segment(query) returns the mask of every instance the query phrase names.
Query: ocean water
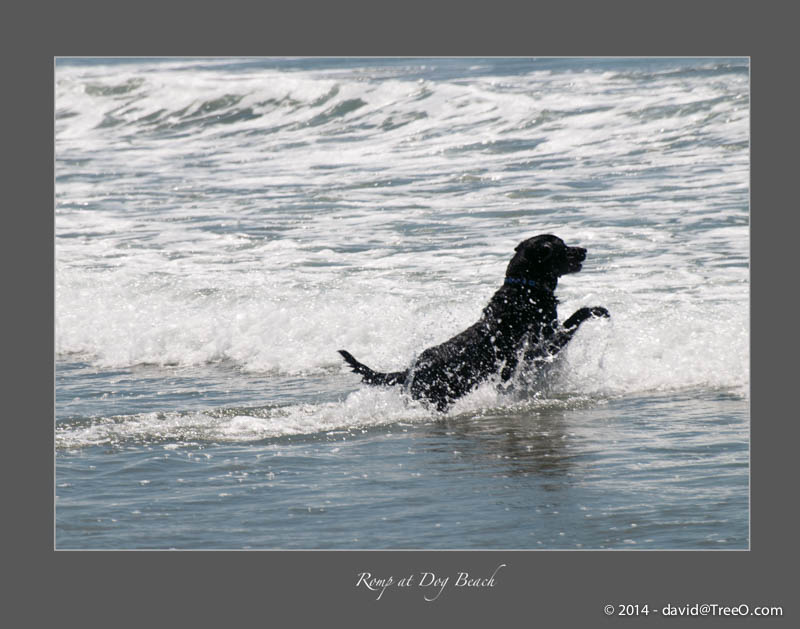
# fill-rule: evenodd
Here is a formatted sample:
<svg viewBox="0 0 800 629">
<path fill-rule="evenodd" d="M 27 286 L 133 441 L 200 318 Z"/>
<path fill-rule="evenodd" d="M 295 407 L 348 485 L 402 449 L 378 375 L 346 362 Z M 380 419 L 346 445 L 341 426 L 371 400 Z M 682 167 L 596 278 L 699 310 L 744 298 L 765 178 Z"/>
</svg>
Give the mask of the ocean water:
<svg viewBox="0 0 800 629">
<path fill-rule="evenodd" d="M 749 68 L 748 59 L 439 59 L 59 59 L 55 70 L 55 547 L 62 549 L 349 549 L 744 549 L 749 547 Z M 583 305 L 604 305 L 612 318 L 587 322 L 545 374 L 522 374 L 508 392 L 488 381 L 441 415 L 396 389 L 368 388 L 347 370 L 336 349 L 345 348 L 371 367 L 386 371 L 405 368 L 420 352 L 471 325 L 498 286 L 517 242 L 544 232 L 589 249 L 583 272 L 561 278 L 557 292 L 561 320 Z"/>
</svg>

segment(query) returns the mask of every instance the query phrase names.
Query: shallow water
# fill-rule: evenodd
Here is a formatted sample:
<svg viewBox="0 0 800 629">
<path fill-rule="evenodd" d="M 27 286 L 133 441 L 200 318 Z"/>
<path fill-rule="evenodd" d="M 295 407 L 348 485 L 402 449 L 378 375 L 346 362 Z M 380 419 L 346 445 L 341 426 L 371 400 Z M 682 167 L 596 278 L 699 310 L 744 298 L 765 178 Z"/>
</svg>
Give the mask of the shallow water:
<svg viewBox="0 0 800 629">
<path fill-rule="evenodd" d="M 749 79 L 746 59 L 175 60 L 62 60 L 56 67 L 56 546 L 73 548 L 747 548 L 749 532 Z M 421 351 L 472 324 L 501 281 L 506 263 L 519 240 L 547 231 L 590 250 L 582 272 L 559 281 L 561 319 L 582 305 L 605 305 L 613 318 L 586 323 L 547 374 L 503 393 L 487 382 L 442 416 L 392 390 L 368 389 L 346 370 L 336 350 L 344 347 L 370 366 L 387 371 L 404 367 Z"/>
</svg>

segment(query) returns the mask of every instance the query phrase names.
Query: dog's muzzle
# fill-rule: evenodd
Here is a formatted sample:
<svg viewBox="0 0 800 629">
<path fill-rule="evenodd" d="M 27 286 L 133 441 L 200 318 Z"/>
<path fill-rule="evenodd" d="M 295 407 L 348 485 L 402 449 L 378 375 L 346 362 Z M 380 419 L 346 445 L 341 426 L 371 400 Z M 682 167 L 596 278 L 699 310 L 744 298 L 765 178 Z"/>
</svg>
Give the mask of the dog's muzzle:
<svg viewBox="0 0 800 629">
<path fill-rule="evenodd" d="M 587 251 L 585 248 L 577 247 L 569 247 L 567 256 L 569 265 L 568 272 L 575 272 L 580 271 L 582 267 L 581 263 L 585 260 Z"/>
</svg>

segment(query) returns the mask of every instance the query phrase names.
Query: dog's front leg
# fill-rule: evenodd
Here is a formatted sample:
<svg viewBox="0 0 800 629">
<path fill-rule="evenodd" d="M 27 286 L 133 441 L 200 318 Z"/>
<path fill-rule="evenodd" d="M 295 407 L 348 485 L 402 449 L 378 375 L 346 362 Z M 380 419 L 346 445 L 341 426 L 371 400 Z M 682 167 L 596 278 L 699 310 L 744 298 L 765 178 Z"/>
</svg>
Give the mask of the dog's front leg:
<svg viewBox="0 0 800 629">
<path fill-rule="evenodd" d="M 501 370 L 500 374 L 502 382 L 507 382 L 513 375 L 517 367 L 518 363 L 518 358 L 516 354 L 510 354 L 507 358 Z"/>
<path fill-rule="evenodd" d="M 579 327 L 581 323 L 590 318 L 608 318 L 610 315 L 607 309 L 603 307 L 598 306 L 596 307 L 583 307 L 579 309 L 563 323 L 563 328 L 566 330 L 572 330 L 573 333 Z"/>
<path fill-rule="evenodd" d="M 581 324 L 588 319 L 593 318 L 607 318 L 611 316 L 605 307 L 596 306 L 598 307 L 583 307 L 579 309 L 565 321 L 549 345 L 549 350 L 552 356 L 559 352 L 570 340 Z"/>
</svg>

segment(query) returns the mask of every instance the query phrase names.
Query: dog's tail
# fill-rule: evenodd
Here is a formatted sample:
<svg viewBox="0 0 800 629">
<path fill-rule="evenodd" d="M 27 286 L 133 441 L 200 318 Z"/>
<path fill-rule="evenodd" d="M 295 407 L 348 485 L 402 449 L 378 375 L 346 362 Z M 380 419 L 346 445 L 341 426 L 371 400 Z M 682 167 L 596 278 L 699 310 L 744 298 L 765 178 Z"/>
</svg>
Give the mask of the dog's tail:
<svg viewBox="0 0 800 629">
<path fill-rule="evenodd" d="M 354 358 L 350 353 L 345 350 L 338 350 L 343 357 L 354 372 L 362 376 L 362 381 L 371 385 L 401 385 L 405 383 L 409 371 L 386 373 L 377 372 L 371 369 Z"/>
</svg>

